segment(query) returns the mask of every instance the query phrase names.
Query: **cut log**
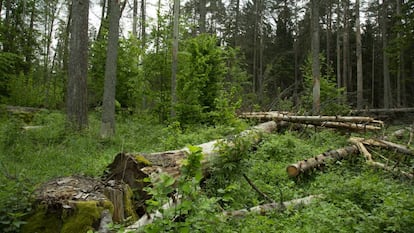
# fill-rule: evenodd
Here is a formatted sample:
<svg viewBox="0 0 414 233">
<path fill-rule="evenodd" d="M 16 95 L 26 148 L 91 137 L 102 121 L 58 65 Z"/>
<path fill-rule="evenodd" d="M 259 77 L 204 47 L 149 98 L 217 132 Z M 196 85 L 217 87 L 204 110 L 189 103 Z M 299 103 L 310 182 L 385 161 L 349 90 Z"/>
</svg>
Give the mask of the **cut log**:
<svg viewBox="0 0 414 233">
<path fill-rule="evenodd" d="M 265 120 L 284 121 L 294 123 L 304 124 L 308 124 L 330 128 L 344 129 L 349 130 L 357 131 L 374 130 L 381 130 L 383 126 L 383 122 L 370 117 L 361 117 L 339 116 L 299 116 L 291 115 L 287 113 L 273 112 L 253 112 L 251 113 L 245 113 L 241 114 L 241 118 L 252 119 Z"/>
<path fill-rule="evenodd" d="M 257 213 L 263 215 L 271 211 L 276 211 L 281 212 L 287 209 L 297 208 L 304 205 L 308 205 L 312 203 L 313 200 L 322 198 L 324 196 L 320 195 L 311 195 L 306 197 L 292 200 L 290 201 L 286 201 L 282 203 L 275 202 L 261 205 L 253 207 L 248 209 L 244 209 L 232 211 L 226 211 L 222 213 L 226 217 L 241 217 L 246 215 L 249 213 Z"/>
<path fill-rule="evenodd" d="M 258 118 L 263 120 L 284 121 L 298 123 L 302 123 L 304 124 L 316 122 L 338 122 L 361 123 L 373 123 L 383 125 L 383 122 L 375 119 L 371 117 L 359 116 L 308 116 L 292 115 L 291 113 L 283 112 L 250 112 L 246 113 L 242 113 L 239 117 L 250 119 L 254 119 Z"/>
<path fill-rule="evenodd" d="M 390 108 L 386 109 L 370 109 L 352 110 L 351 112 L 352 114 L 367 113 L 397 113 L 410 112 L 414 112 L 414 108 Z"/>
<path fill-rule="evenodd" d="M 339 160 L 344 158 L 344 157 L 359 153 L 357 146 L 349 146 L 342 148 L 328 151 L 311 158 L 300 161 L 296 163 L 290 165 L 286 168 L 287 174 L 291 177 L 295 177 L 310 170 L 314 168 L 316 168 L 324 164 L 329 160 Z"/>
</svg>

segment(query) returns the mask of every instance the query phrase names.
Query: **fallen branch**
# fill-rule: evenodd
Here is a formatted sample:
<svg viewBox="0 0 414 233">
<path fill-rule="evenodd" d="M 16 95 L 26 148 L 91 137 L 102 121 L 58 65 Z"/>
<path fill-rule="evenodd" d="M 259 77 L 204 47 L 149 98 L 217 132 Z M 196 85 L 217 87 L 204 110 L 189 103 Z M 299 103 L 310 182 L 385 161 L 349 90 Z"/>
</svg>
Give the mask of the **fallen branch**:
<svg viewBox="0 0 414 233">
<path fill-rule="evenodd" d="M 338 160 L 342 159 L 347 156 L 358 153 L 358 149 L 357 146 L 350 146 L 342 148 L 328 151 L 311 158 L 303 160 L 293 164 L 289 165 L 286 169 L 287 172 L 290 177 L 295 177 L 302 173 L 304 173 L 307 171 L 311 170 L 312 168 L 316 168 L 324 164 L 329 160 Z"/>
<path fill-rule="evenodd" d="M 323 198 L 323 196 L 321 195 L 311 195 L 306 197 L 292 200 L 281 203 L 275 202 L 256 206 L 251 208 L 232 211 L 226 211 L 222 213 L 226 217 L 241 217 L 246 215 L 249 213 L 254 213 L 265 214 L 268 212 L 272 211 L 276 211 L 281 212 L 287 209 L 296 208 L 297 208 L 304 205 L 309 205 L 313 200 Z"/>
<path fill-rule="evenodd" d="M 384 140 L 376 139 L 366 139 L 354 137 L 353 138 L 349 140 L 356 140 L 361 142 L 366 145 L 380 147 L 388 149 L 393 149 L 401 153 L 409 155 L 414 155 L 414 151 L 413 151 L 404 145 L 402 145 L 388 141 Z"/>
<path fill-rule="evenodd" d="M 366 148 L 364 145 L 364 141 L 366 141 L 366 140 L 362 138 L 352 137 L 349 141 L 354 144 L 357 145 L 360 151 L 364 156 L 368 165 L 376 167 L 383 169 L 387 171 L 400 173 L 401 174 L 410 179 L 413 179 L 414 175 L 401 170 L 396 168 L 396 166 L 392 167 L 382 163 L 374 161 L 371 154 Z M 367 144 L 370 145 L 372 144 Z"/>
<path fill-rule="evenodd" d="M 243 174 L 243 176 L 245 179 L 254 190 L 264 198 L 269 201 L 272 202 L 276 202 L 266 194 L 264 193 L 259 189 L 257 187 L 247 176 L 248 175 Z"/>
</svg>

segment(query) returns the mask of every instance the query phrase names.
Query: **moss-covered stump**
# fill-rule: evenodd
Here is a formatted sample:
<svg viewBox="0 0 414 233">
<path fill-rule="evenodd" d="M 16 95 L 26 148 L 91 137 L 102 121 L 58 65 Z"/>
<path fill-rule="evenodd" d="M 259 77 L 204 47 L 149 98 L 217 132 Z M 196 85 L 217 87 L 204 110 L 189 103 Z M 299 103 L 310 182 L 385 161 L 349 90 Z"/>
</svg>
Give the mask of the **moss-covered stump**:
<svg viewBox="0 0 414 233">
<path fill-rule="evenodd" d="M 151 197 L 143 190 L 150 183 L 144 182 L 144 178 L 149 176 L 141 170 L 146 167 L 149 167 L 153 164 L 144 157 L 145 156 L 126 153 L 118 153 L 111 164 L 108 165 L 106 172 L 103 178 L 105 184 L 110 185 L 115 183 L 124 182 L 125 184 L 122 189 L 122 195 L 120 190 L 113 189 L 111 190 L 107 189 L 105 193 L 111 200 L 114 204 L 117 203 L 120 205 L 124 204 L 132 200 L 128 205 L 124 206 L 123 210 L 127 215 L 132 216 L 135 214 L 141 216 L 146 213 L 145 206 L 145 201 Z M 122 213 L 118 213 L 115 209 L 114 220 L 122 217 Z M 127 207 L 132 204 L 134 208 Z M 122 202 L 122 197 L 125 202 Z"/>
<path fill-rule="evenodd" d="M 55 179 L 42 185 L 36 190 L 35 195 L 34 211 L 26 221 L 27 222 L 22 231 L 24 233 L 61 233 L 86 232 L 89 230 L 99 230 L 101 220 L 104 212 L 114 213 L 114 204 L 104 195 L 103 191 L 105 187 L 100 181 L 91 178 L 79 176 L 72 176 Z"/>
</svg>

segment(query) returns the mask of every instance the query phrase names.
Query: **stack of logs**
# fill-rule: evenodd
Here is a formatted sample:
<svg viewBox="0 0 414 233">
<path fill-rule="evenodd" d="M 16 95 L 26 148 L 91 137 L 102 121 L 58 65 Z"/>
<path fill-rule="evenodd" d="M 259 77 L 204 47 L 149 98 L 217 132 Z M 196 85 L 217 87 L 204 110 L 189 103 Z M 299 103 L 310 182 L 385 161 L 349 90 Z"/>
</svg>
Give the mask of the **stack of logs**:
<svg viewBox="0 0 414 233">
<path fill-rule="evenodd" d="M 254 119 L 260 121 L 274 121 L 278 122 L 283 121 L 297 124 L 297 126 L 303 126 L 308 127 L 309 125 L 330 128 L 342 129 L 347 130 L 353 131 L 376 130 L 381 130 L 384 124 L 382 121 L 376 120 L 371 117 L 349 116 L 303 116 L 295 115 L 289 112 L 283 112 L 274 111 L 270 112 L 249 112 L 240 114 L 240 118 L 250 119 Z"/>
</svg>

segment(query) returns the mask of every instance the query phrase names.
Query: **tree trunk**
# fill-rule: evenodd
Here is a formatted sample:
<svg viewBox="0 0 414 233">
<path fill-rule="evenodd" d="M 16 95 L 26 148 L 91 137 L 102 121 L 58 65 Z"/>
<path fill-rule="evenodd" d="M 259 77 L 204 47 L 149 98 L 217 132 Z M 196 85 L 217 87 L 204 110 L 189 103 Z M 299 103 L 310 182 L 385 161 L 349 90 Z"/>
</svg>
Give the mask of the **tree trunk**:
<svg viewBox="0 0 414 233">
<path fill-rule="evenodd" d="M 172 55 L 172 68 L 171 89 L 171 117 L 175 118 L 176 114 L 175 109 L 177 101 L 176 87 L 177 83 L 176 78 L 177 74 L 178 58 L 178 41 L 179 27 L 180 5 L 180 0 L 174 0 L 174 10 L 173 14 L 174 14 L 173 30 L 173 34 Z"/>
<path fill-rule="evenodd" d="M 109 19 L 109 31 L 108 38 L 107 53 L 105 67 L 105 81 L 104 85 L 103 106 L 102 120 L 100 134 L 102 138 L 111 137 L 115 134 L 115 103 L 116 83 L 117 65 L 118 51 L 119 29 L 119 24 L 120 6 L 118 0 L 110 0 L 111 8 Z"/>
<path fill-rule="evenodd" d="M 343 24 L 344 24 L 343 33 L 343 61 L 342 72 L 343 70 L 342 77 L 342 85 L 345 89 L 346 94 L 349 90 L 350 92 L 349 87 L 348 85 L 350 77 L 349 76 L 349 15 L 349 0 L 345 0 L 344 3 Z"/>
<path fill-rule="evenodd" d="M 312 169 L 317 168 L 324 165 L 328 160 L 334 160 L 334 161 L 343 159 L 345 157 L 350 155 L 357 154 L 359 151 L 357 146 L 349 146 L 347 147 L 341 148 L 336 150 L 332 150 L 318 155 L 314 157 L 300 161 L 294 164 L 289 165 L 286 169 L 287 172 L 290 177 L 295 177 Z"/>
<path fill-rule="evenodd" d="M 337 80 L 337 86 L 338 88 L 342 87 L 341 67 L 341 59 L 340 38 L 340 15 L 340 1 L 338 0 L 337 5 L 337 20 L 336 25 L 337 25 L 336 48 L 336 60 L 337 68 L 336 66 Z"/>
<path fill-rule="evenodd" d="M 391 85 L 390 79 L 389 62 L 389 58 L 386 52 L 387 46 L 388 46 L 387 35 L 387 18 L 388 14 L 387 5 L 388 7 L 387 1 L 383 1 L 382 8 L 382 23 L 381 28 L 382 34 L 383 66 L 383 80 L 384 90 L 383 94 L 384 108 L 389 108 L 392 106 L 392 102 Z"/>
<path fill-rule="evenodd" d="M 132 29 L 132 33 L 135 38 L 137 37 L 137 32 L 138 16 L 138 0 L 133 0 L 133 14 Z"/>
<path fill-rule="evenodd" d="M 363 96 L 363 82 L 362 61 L 362 48 L 361 41 L 360 20 L 360 0 L 356 0 L 356 7 L 355 5 L 356 11 L 356 45 L 357 65 L 357 109 L 362 109 L 364 101 Z"/>
<path fill-rule="evenodd" d="M 311 0 L 312 7 L 312 35 L 312 65 L 313 87 L 313 115 L 319 115 L 320 111 L 320 67 L 319 54 L 320 48 L 319 25 L 319 6 L 320 0 Z"/>
<path fill-rule="evenodd" d="M 250 213 L 257 213 L 262 215 L 266 213 L 271 212 L 277 211 L 278 212 L 282 212 L 287 209 L 291 210 L 294 209 L 298 208 L 302 206 L 311 204 L 313 200 L 322 198 L 322 195 L 311 195 L 306 197 L 278 203 L 277 202 L 260 205 L 246 209 L 237 210 L 233 211 L 225 211 L 224 210 L 223 215 L 227 217 L 242 217 Z"/>
<path fill-rule="evenodd" d="M 142 49 L 146 48 L 145 47 L 146 39 L 146 2 L 145 0 L 141 0 L 141 37 Z"/>
<path fill-rule="evenodd" d="M 281 121 L 297 123 L 306 125 L 309 124 L 316 126 L 320 126 L 330 128 L 334 128 L 355 131 L 377 130 L 381 130 L 384 122 L 367 117 L 352 117 L 330 116 L 295 116 L 281 113 L 277 112 L 260 112 L 256 113 L 244 113 L 240 116 L 249 119 L 258 119 L 264 121 L 272 120 L 277 121 Z"/>
<path fill-rule="evenodd" d="M 190 151 L 187 147 L 179 150 L 169 151 L 140 155 L 135 155 L 127 154 L 129 158 L 126 163 L 122 160 L 116 160 L 109 167 L 118 167 L 122 169 L 115 169 L 119 175 L 123 174 L 123 181 L 133 187 L 137 187 L 138 191 L 143 189 L 139 188 L 142 184 L 142 172 L 147 176 L 155 176 L 160 173 L 166 173 L 175 178 L 179 178 L 182 161 Z M 278 126 L 275 122 L 271 121 L 256 126 L 249 130 L 245 130 L 236 136 L 242 137 L 254 144 L 260 143 L 263 133 L 270 133 L 277 130 Z M 203 159 L 202 163 L 204 173 L 206 173 L 210 165 L 210 163 L 218 154 L 217 147 L 223 143 L 230 145 L 233 145 L 224 139 L 220 139 L 197 145 L 202 149 Z M 154 213 L 146 214 L 140 218 L 137 222 L 130 226 L 127 230 L 135 230 L 144 226 L 152 222 L 155 217 L 162 217 L 162 214 L 158 210 Z M 139 161 L 144 161 L 148 166 L 138 169 L 134 169 L 138 175 L 130 173 L 131 169 L 123 169 L 123 167 L 137 166 L 133 164 L 139 164 Z M 161 208 L 163 209 L 169 209 L 174 207 L 177 202 L 170 201 Z M 112 168 L 109 168 L 110 172 L 106 176 L 113 177 Z M 177 197 L 178 201 L 181 197 Z"/>
<path fill-rule="evenodd" d="M 199 0 L 199 32 L 200 34 L 205 33 L 206 33 L 206 16 L 207 12 L 206 7 L 206 0 Z"/>
<path fill-rule="evenodd" d="M 73 129 L 80 130 L 85 128 L 88 126 L 87 83 L 88 59 L 88 24 L 89 2 L 88 0 L 74 0 L 72 4 L 72 15 L 73 15 L 71 28 L 70 51 L 69 57 L 68 78 L 66 103 L 67 119 Z"/>
</svg>

